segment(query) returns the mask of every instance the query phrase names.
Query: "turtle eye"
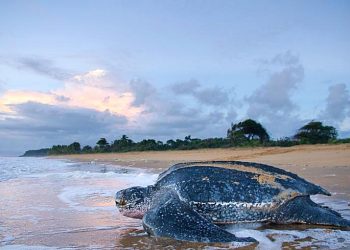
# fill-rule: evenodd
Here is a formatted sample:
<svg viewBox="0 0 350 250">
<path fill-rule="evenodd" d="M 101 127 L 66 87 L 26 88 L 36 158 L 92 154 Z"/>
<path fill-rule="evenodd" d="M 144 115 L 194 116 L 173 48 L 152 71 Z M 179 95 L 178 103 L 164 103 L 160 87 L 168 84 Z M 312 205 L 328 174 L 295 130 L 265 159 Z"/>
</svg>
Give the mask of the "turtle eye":
<svg viewBox="0 0 350 250">
<path fill-rule="evenodd" d="M 115 202 L 117 206 L 120 205 L 118 206 L 122 206 L 126 205 L 126 200 L 123 198 L 119 199 L 115 199 Z"/>
</svg>

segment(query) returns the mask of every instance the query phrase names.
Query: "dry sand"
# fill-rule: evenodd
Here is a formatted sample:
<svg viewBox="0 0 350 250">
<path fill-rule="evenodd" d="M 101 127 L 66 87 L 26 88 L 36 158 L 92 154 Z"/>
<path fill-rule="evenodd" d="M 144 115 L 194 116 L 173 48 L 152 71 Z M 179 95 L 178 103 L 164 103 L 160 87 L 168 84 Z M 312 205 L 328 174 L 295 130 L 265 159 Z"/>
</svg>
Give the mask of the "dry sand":
<svg viewBox="0 0 350 250">
<path fill-rule="evenodd" d="M 304 145 L 285 148 L 277 147 L 251 148 L 208 149 L 177 151 L 156 151 L 138 152 L 116 153 L 94 154 L 71 155 L 55 156 L 54 158 L 68 159 L 70 160 L 112 164 L 131 167 L 144 168 L 151 171 L 158 172 L 162 171 L 171 165 L 180 162 L 194 161 L 223 160 L 237 160 L 257 162 L 273 165 L 293 172 L 304 178 L 305 178 L 326 188 L 330 191 L 340 194 L 346 198 L 350 198 L 350 144 L 342 144 L 338 145 Z"/>
</svg>

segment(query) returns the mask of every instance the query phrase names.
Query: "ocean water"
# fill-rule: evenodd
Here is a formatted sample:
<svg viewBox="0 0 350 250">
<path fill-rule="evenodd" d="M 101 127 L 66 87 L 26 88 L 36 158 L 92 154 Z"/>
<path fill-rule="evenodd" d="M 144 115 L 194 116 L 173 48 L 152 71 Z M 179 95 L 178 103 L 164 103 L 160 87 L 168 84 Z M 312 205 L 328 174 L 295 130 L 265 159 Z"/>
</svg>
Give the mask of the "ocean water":
<svg viewBox="0 0 350 250">
<path fill-rule="evenodd" d="M 231 244 L 204 244 L 184 242 L 167 239 L 160 239 L 149 237 L 143 232 L 141 220 L 126 218 L 119 213 L 114 204 L 114 195 L 117 190 L 132 186 L 145 186 L 155 182 L 157 174 L 136 169 L 90 163 L 76 163 L 65 161 L 41 158 L 14 158 L 2 157 L 0 161 L 0 249 L 130 249 L 229 249 L 237 247 L 245 249 L 350 249 L 350 231 L 328 228 L 297 226 L 270 226 L 258 224 L 228 226 L 227 230 L 243 237 L 251 236 L 259 241 L 259 245 L 243 246 Z M 350 209 L 346 200 L 340 199 L 335 198 L 315 197 L 313 199 L 337 210 L 350 220 Z"/>
</svg>

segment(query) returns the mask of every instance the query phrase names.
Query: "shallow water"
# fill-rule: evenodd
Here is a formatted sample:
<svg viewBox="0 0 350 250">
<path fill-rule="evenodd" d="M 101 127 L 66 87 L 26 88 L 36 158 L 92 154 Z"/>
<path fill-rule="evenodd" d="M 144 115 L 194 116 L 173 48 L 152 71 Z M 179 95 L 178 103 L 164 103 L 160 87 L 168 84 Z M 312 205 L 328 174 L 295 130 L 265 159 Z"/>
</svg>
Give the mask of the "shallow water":
<svg viewBox="0 0 350 250">
<path fill-rule="evenodd" d="M 149 237 L 142 231 L 141 221 L 124 217 L 120 215 L 114 204 L 114 195 L 117 190 L 136 185 L 144 186 L 153 183 L 158 175 L 140 170 L 112 166 L 83 163 L 76 163 L 40 158 L 0 158 L 0 249 L 187 249 L 229 249 L 239 246 L 223 244 L 209 244 L 189 243 L 166 239 L 157 239 Z M 350 231 L 328 228 L 317 228 L 298 226 L 280 226 L 251 224 L 232 226 L 225 228 L 239 236 L 251 236 L 259 240 L 259 245 L 242 247 L 246 249 L 346 249 L 350 248 Z M 347 193 L 340 193 L 331 198 L 315 197 L 313 199 L 335 209 L 350 219 L 350 208 L 347 203 L 350 199 Z"/>
</svg>

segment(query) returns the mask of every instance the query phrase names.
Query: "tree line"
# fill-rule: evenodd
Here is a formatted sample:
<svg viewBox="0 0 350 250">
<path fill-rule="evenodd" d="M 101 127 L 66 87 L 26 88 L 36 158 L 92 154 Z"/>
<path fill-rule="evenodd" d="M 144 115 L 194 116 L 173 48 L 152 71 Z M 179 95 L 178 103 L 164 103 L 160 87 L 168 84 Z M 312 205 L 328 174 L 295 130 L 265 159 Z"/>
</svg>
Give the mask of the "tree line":
<svg viewBox="0 0 350 250">
<path fill-rule="evenodd" d="M 136 151 L 148 151 L 152 150 L 156 151 L 167 150 L 185 150 L 207 148 L 249 147 L 260 146 L 280 146 L 285 147 L 303 144 L 332 143 L 339 143 L 350 142 L 350 138 L 346 139 L 337 139 L 337 131 L 334 127 L 325 125 L 318 121 L 312 121 L 303 126 L 291 137 L 282 138 L 275 140 L 271 140 L 270 136 L 265 128 L 258 122 L 252 119 L 248 119 L 241 122 L 234 124 L 228 129 L 226 138 L 208 138 L 206 139 L 192 138 L 190 134 L 183 139 L 169 140 L 165 142 L 152 139 L 145 139 L 138 142 L 135 142 L 126 135 L 122 135 L 119 139 L 109 142 L 104 138 L 100 138 L 93 147 L 89 145 L 83 146 L 78 142 L 74 142 L 69 145 L 55 145 L 50 148 L 37 150 L 29 150 L 22 156 L 35 156 L 36 151 L 42 156 L 43 154 L 50 155 L 70 154 L 93 153 L 123 152 Z"/>
</svg>

